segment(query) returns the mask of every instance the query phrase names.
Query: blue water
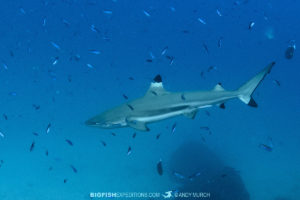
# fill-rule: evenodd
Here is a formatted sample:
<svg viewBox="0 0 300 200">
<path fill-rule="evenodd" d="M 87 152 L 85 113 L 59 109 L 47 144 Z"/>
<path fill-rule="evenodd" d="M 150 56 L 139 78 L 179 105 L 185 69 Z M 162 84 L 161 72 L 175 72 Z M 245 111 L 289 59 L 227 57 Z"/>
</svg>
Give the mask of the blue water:
<svg viewBox="0 0 300 200">
<path fill-rule="evenodd" d="M 294 200 L 300 199 L 300 135 L 299 52 L 296 44 L 300 39 L 299 12 L 300 4 L 295 0 L 277 1 L 243 0 L 216 1 L 192 0 L 188 1 L 170 0 L 163 1 L 127 0 L 34 0 L 30 1 L 20 0 L 2 1 L 0 8 L 0 71 L 1 88 L 0 147 L 0 200 L 90 199 L 90 192 L 157 192 L 163 194 L 171 190 L 199 192 L 210 192 L 211 199 Z M 130 128 L 108 130 L 89 127 L 84 124 L 85 120 L 108 109 L 125 102 L 124 94 L 131 100 L 143 96 L 155 75 L 161 74 L 165 90 L 172 91 L 210 90 L 220 81 L 227 90 L 235 89 L 272 61 L 276 61 L 276 65 L 252 96 L 258 104 L 258 108 L 252 108 L 237 100 L 227 101 L 225 110 L 215 107 L 199 110 L 194 121 L 182 116 L 150 124 L 150 132 L 140 132 Z M 181 179 L 173 175 L 175 170 L 187 177 L 197 172 L 202 173 L 193 180 Z M 292 42 L 296 47 L 293 59 L 286 59 L 285 51 Z M 157 171 L 157 163 L 162 159 L 163 173 L 161 177 Z M 270 153 L 259 145 L 271 143 L 273 149 Z M 209 126 L 211 134 L 199 127 Z M 177 124 L 175 132 L 171 133 L 173 123 Z M 50 131 L 46 134 L 47 124 L 51 124 Z M 133 153 L 126 155 L 129 145 Z M 254 21 L 254 26 L 249 30 L 249 23 Z M 137 132 L 136 138 L 132 138 L 133 132 Z M 161 55 L 166 46 L 166 55 Z M 67 143 L 66 139 L 70 140 L 73 146 Z M 155 138 L 160 133 L 160 139 Z"/>
</svg>

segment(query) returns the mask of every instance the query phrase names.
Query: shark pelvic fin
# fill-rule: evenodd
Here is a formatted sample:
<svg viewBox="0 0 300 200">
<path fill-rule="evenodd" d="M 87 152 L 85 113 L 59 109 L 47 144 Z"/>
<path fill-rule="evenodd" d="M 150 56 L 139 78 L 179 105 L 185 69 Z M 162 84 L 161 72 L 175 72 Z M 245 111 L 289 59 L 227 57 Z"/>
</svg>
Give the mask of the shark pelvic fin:
<svg viewBox="0 0 300 200">
<path fill-rule="evenodd" d="M 139 120 L 134 120 L 126 119 L 127 125 L 131 127 L 132 128 L 136 129 L 140 131 L 148 131 L 151 130 L 147 127 L 145 122 L 137 121 Z"/>
<path fill-rule="evenodd" d="M 194 119 L 195 118 L 197 113 L 197 109 L 194 109 L 189 112 L 184 113 L 183 115 L 191 119 Z"/>
<path fill-rule="evenodd" d="M 222 87 L 221 83 L 218 83 L 214 88 L 213 90 L 216 91 L 223 91 L 226 90 Z"/>
<path fill-rule="evenodd" d="M 158 75 L 152 80 L 155 82 L 152 82 L 146 94 L 146 95 L 157 96 L 163 95 L 166 94 L 170 93 L 166 91 L 163 86 L 162 79 L 160 75 Z"/>
</svg>

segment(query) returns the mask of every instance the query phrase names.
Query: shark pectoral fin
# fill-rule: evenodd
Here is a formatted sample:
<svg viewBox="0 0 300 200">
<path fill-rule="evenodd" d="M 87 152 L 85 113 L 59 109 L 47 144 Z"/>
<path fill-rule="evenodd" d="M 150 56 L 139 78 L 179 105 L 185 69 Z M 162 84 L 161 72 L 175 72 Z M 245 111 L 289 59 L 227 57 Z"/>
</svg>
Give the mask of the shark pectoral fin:
<svg viewBox="0 0 300 200">
<path fill-rule="evenodd" d="M 194 119 L 195 118 L 197 113 L 197 109 L 194 109 L 190 111 L 183 114 L 185 116 L 191 119 Z"/>
<path fill-rule="evenodd" d="M 126 119 L 127 125 L 131 127 L 132 128 L 142 131 L 148 131 L 151 130 L 147 127 L 145 122 L 137 121 L 139 120 L 134 120 Z"/>
</svg>

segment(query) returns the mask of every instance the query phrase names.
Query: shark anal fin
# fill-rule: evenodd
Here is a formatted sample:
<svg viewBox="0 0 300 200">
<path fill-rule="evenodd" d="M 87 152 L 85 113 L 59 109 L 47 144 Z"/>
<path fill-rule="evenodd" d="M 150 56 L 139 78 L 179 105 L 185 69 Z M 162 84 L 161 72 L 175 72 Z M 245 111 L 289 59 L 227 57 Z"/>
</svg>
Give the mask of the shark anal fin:
<svg viewBox="0 0 300 200">
<path fill-rule="evenodd" d="M 197 113 L 197 109 L 194 109 L 190 111 L 183 114 L 185 116 L 191 119 L 194 119 L 195 118 Z"/>
<path fill-rule="evenodd" d="M 147 131 L 151 130 L 146 126 L 146 123 L 141 121 L 135 120 L 126 119 L 127 125 L 131 127 L 132 128 L 136 129 L 140 131 Z"/>
</svg>

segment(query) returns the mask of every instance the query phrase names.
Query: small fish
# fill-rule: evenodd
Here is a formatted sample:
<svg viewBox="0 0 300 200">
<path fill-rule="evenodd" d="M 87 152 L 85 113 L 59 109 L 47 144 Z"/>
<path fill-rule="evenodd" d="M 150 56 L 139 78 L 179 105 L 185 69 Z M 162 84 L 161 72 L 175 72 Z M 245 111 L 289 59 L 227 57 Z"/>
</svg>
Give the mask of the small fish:
<svg viewBox="0 0 300 200">
<path fill-rule="evenodd" d="M 117 135 L 113 132 L 111 132 L 112 137 L 113 136 L 115 136 Z"/>
<path fill-rule="evenodd" d="M 103 13 L 109 15 L 113 14 L 112 13 L 112 11 L 108 10 L 104 10 Z"/>
<path fill-rule="evenodd" d="M 202 137 L 201 135 L 201 139 L 205 144 L 206 140 L 203 136 Z"/>
<path fill-rule="evenodd" d="M 0 137 L 4 139 L 5 137 L 4 133 L 0 132 Z"/>
<path fill-rule="evenodd" d="M 164 175 L 163 174 L 162 160 L 160 158 L 160 160 L 157 164 L 157 171 L 160 176 Z"/>
<path fill-rule="evenodd" d="M 128 100 L 128 96 L 124 94 L 122 95 L 124 99 Z"/>
<path fill-rule="evenodd" d="M 294 54 L 295 48 L 296 48 L 295 45 L 292 45 L 288 46 L 288 47 L 285 52 L 285 58 L 288 59 L 292 59 Z"/>
<path fill-rule="evenodd" d="M 200 129 L 208 131 L 211 129 L 207 126 L 201 126 Z"/>
<path fill-rule="evenodd" d="M 179 172 L 175 172 L 174 170 L 173 175 L 179 179 L 185 179 L 186 177 L 180 173 Z"/>
<path fill-rule="evenodd" d="M 3 63 L 2 64 L 4 69 L 7 70 L 8 70 L 8 68 L 7 64 Z"/>
<path fill-rule="evenodd" d="M 150 92 L 156 96 L 159 95 L 154 91 L 152 91 Z"/>
<path fill-rule="evenodd" d="M 26 13 L 24 9 L 25 8 L 20 8 L 19 10 L 21 14 L 25 15 Z"/>
<path fill-rule="evenodd" d="M 128 77 L 129 80 L 134 80 L 134 78 L 132 77 Z"/>
<path fill-rule="evenodd" d="M 127 105 L 133 112 L 134 109 L 131 105 L 127 104 Z"/>
<path fill-rule="evenodd" d="M 40 105 L 33 104 L 32 106 L 35 110 L 39 110 L 40 109 Z"/>
<path fill-rule="evenodd" d="M 46 130 L 46 134 L 48 134 L 50 132 L 51 124 L 50 122 L 47 126 Z"/>
<path fill-rule="evenodd" d="M 277 80 L 274 79 L 273 81 L 277 86 L 281 86 L 281 83 Z"/>
<path fill-rule="evenodd" d="M 270 146 L 262 143 L 258 145 L 260 146 L 259 147 L 269 152 L 272 152 L 273 148 Z"/>
<path fill-rule="evenodd" d="M 161 134 L 162 133 L 160 133 L 156 135 L 156 139 L 158 140 L 160 138 Z"/>
<path fill-rule="evenodd" d="M 135 138 L 136 137 L 136 133 L 137 132 L 133 133 L 132 138 Z"/>
<path fill-rule="evenodd" d="M 100 30 L 98 28 L 97 29 L 93 23 L 90 27 L 91 30 L 96 33 L 100 33 Z"/>
<path fill-rule="evenodd" d="M 218 41 L 218 48 L 221 48 L 222 47 L 222 43 L 223 37 L 220 37 Z"/>
<path fill-rule="evenodd" d="M 101 54 L 101 52 L 97 50 L 89 50 L 89 53 L 97 55 Z"/>
<path fill-rule="evenodd" d="M 64 179 L 63 182 L 66 183 L 67 183 L 68 179 Z"/>
<path fill-rule="evenodd" d="M 151 63 L 154 61 L 151 59 L 146 59 L 146 62 Z"/>
<path fill-rule="evenodd" d="M 195 173 L 188 177 L 189 180 L 192 181 L 197 177 L 201 175 L 201 174 L 202 173 L 198 172 L 196 173 Z"/>
<path fill-rule="evenodd" d="M 73 165 L 70 165 L 70 167 L 73 171 L 75 173 L 79 172 L 78 171 Z"/>
<path fill-rule="evenodd" d="M 48 150 L 46 150 L 45 153 L 46 156 L 50 155 L 49 154 Z"/>
<path fill-rule="evenodd" d="M 4 112 L 3 117 L 5 120 L 8 120 L 8 117 Z"/>
<path fill-rule="evenodd" d="M 164 48 L 163 49 L 161 53 L 161 56 L 165 55 L 168 49 L 168 46 L 167 46 Z"/>
<path fill-rule="evenodd" d="M 53 167 L 51 165 L 48 169 L 48 171 L 52 171 L 53 169 Z"/>
<path fill-rule="evenodd" d="M 129 156 L 132 152 L 132 150 L 130 146 L 128 147 L 127 156 Z"/>
<path fill-rule="evenodd" d="M 73 146 L 73 142 L 71 140 L 67 139 L 64 140 L 71 146 Z"/>
<path fill-rule="evenodd" d="M 254 28 L 255 22 L 251 21 L 249 24 L 248 29 L 251 30 L 252 30 L 253 26 Z"/>
<path fill-rule="evenodd" d="M 149 52 L 149 54 L 152 60 L 156 58 L 155 57 L 153 53 L 151 52 Z"/>
<path fill-rule="evenodd" d="M 36 136 L 39 136 L 39 134 L 35 132 L 31 133 Z"/>
<path fill-rule="evenodd" d="M 35 146 L 35 142 L 33 141 L 30 147 L 30 152 L 32 152 Z"/>
<path fill-rule="evenodd" d="M 46 26 L 47 20 L 45 17 L 43 20 L 42 26 L 45 27 Z"/>
<path fill-rule="evenodd" d="M 52 42 L 50 42 L 52 46 L 58 50 L 61 50 L 60 46 L 57 44 L 51 41 Z"/>
<path fill-rule="evenodd" d="M 209 66 L 207 70 L 207 72 L 209 72 L 213 70 L 214 70 L 218 69 L 214 66 Z"/>
<path fill-rule="evenodd" d="M 106 141 L 105 143 L 102 139 L 101 142 L 104 147 L 106 147 L 107 146 Z"/>
<path fill-rule="evenodd" d="M 86 64 L 87 67 L 93 69 L 94 67 L 94 66 L 90 64 Z"/>
<path fill-rule="evenodd" d="M 202 20 L 204 19 L 198 18 L 198 21 L 203 24 L 206 25 L 206 21 Z"/>
<path fill-rule="evenodd" d="M 176 121 L 172 126 L 171 132 L 173 135 L 176 129 L 176 125 L 177 127 Z"/>
<path fill-rule="evenodd" d="M 174 12 L 177 10 L 175 8 L 171 6 L 170 9 L 173 13 Z"/>
<path fill-rule="evenodd" d="M 145 16 L 150 17 L 152 16 L 146 11 L 144 9 L 143 12 L 145 15 Z"/>
<path fill-rule="evenodd" d="M 70 22 L 65 19 L 63 19 L 62 22 L 66 27 L 69 27 L 70 26 Z"/>
<path fill-rule="evenodd" d="M 218 16 L 222 17 L 222 15 L 220 11 L 219 10 L 218 8 L 216 11 L 216 12 Z"/>
<path fill-rule="evenodd" d="M 208 55 L 209 53 L 208 46 L 204 43 L 203 42 L 203 47 L 207 53 Z"/>
</svg>

